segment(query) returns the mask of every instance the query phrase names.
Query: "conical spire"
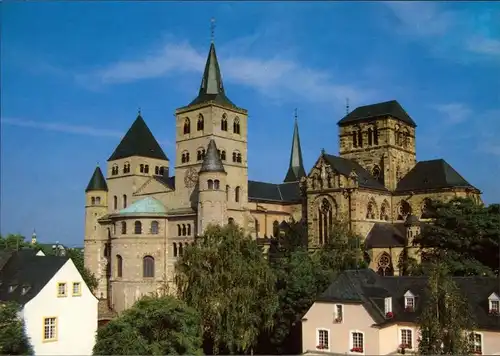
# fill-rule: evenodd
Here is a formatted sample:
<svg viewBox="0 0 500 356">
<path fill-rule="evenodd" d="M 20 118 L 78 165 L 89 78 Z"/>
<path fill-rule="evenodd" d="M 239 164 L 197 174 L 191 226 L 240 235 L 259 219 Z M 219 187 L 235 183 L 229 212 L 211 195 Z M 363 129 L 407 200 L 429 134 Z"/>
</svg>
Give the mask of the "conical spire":
<svg viewBox="0 0 500 356">
<path fill-rule="evenodd" d="M 208 145 L 208 147 L 199 173 L 210 172 L 225 172 L 225 170 L 219 155 L 215 141 L 211 139 Z"/>
<path fill-rule="evenodd" d="M 205 68 L 200 87 L 198 96 L 188 105 L 192 105 L 204 103 L 213 101 L 221 105 L 227 105 L 232 107 L 236 106 L 226 97 L 223 84 L 222 77 L 215 49 L 214 43 L 212 41 L 206 63 Z"/>
<path fill-rule="evenodd" d="M 292 146 L 290 158 L 289 168 L 285 178 L 283 182 L 292 182 L 299 181 L 302 177 L 306 176 L 305 170 L 303 166 L 303 162 L 300 142 L 298 124 L 297 118 L 297 114 L 295 114 L 294 132 L 293 133 Z"/>
<path fill-rule="evenodd" d="M 85 191 L 85 192 L 94 191 L 108 191 L 107 183 L 99 166 L 97 166 L 93 174 Z"/>
</svg>

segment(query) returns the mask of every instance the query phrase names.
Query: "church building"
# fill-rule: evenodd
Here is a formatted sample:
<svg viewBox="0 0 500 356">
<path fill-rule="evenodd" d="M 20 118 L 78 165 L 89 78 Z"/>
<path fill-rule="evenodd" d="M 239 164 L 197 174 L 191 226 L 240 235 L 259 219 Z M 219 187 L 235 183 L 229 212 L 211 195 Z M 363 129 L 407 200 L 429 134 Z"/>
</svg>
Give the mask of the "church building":
<svg viewBox="0 0 500 356">
<path fill-rule="evenodd" d="M 141 296 L 155 291 L 163 284 L 170 282 L 176 261 L 186 247 L 210 224 L 237 224 L 255 239 L 277 236 L 281 225 L 292 220 L 306 223 L 310 247 L 319 246 L 327 240 L 331 226 L 336 219 L 347 221 L 351 229 L 363 236 L 372 268 L 382 274 L 398 274 L 397 262 L 403 248 L 419 230 L 419 225 L 427 219 L 425 207 L 428 199 L 448 199 L 459 196 L 470 196 L 480 202 L 480 191 L 471 185 L 443 159 L 416 162 L 416 124 L 396 100 L 356 108 L 339 121 L 339 156 L 322 152 L 308 175 L 304 169 L 297 120 L 294 127 L 289 167 L 281 184 L 248 180 L 248 111 L 234 104 L 226 95 L 214 43 L 210 47 L 198 95 L 187 105 L 175 110 L 176 150 L 174 160 L 175 175 L 171 174 L 171 162 L 158 143 L 140 113 L 107 161 L 106 178 L 99 167 L 95 169 L 86 190 L 84 255 L 86 265 L 100 281 L 95 295 L 111 310 L 119 312 L 130 307 Z"/>
</svg>

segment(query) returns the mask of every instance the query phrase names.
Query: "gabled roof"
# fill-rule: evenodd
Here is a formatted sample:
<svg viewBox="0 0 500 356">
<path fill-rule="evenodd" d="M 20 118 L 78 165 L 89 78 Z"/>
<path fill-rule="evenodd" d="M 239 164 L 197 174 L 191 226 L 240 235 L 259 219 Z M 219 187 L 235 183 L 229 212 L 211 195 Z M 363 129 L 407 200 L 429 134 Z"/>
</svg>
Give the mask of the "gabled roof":
<svg viewBox="0 0 500 356">
<path fill-rule="evenodd" d="M 292 182 L 279 184 L 255 181 L 248 180 L 248 201 L 255 201 L 283 203 L 299 203 L 301 200 L 301 195 L 299 182 Z"/>
<path fill-rule="evenodd" d="M 399 322 L 405 322 L 416 323 L 428 297 L 427 290 L 428 277 L 424 276 L 413 277 L 405 276 L 384 277 L 379 275 L 369 268 L 364 270 L 348 270 L 339 275 L 316 301 L 320 302 L 356 303 L 364 306 L 367 311 L 378 325 L 384 325 Z M 500 331 L 500 317 L 488 315 L 489 310 L 488 297 L 492 292 L 499 293 L 499 278 L 473 276 L 469 277 L 451 277 L 469 303 L 474 317 L 476 326 L 480 329 Z M 404 294 L 410 290 L 415 298 L 415 308 L 413 312 L 405 311 Z M 393 318 L 386 320 L 384 308 L 384 300 L 387 296 L 392 298 L 392 306 Z"/>
<path fill-rule="evenodd" d="M 378 181 L 367 171 L 355 161 L 328 154 L 324 154 L 323 156 L 333 169 L 337 171 L 344 176 L 348 176 L 354 170 L 358 177 L 358 182 L 359 186 L 364 188 L 380 190 L 387 191 L 387 188 L 383 184 Z"/>
<path fill-rule="evenodd" d="M 367 236 L 365 242 L 366 249 L 377 248 L 402 247 L 406 246 L 406 239 L 405 228 L 403 224 L 396 225 L 389 223 L 376 222 L 372 227 Z"/>
<path fill-rule="evenodd" d="M 37 295 L 69 259 L 68 257 L 56 256 L 37 256 L 35 250 L 8 251 L 9 254 L 7 262 L 0 271 L 0 301 L 15 301 L 21 304 L 27 303 Z M 16 288 L 11 291 L 9 290 L 11 286 Z"/>
<path fill-rule="evenodd" d="M 303 163 L 300 141 L 298 126 L 297 117 L 295 120 L 291 151 L 290 155 L 290 159 L 289 168 L 285 177 L 284 182 L 289 182 L 300 181 L 301 178 L 306 176 L 306 174 Z"/>
<path fill-rule="evenodd" d="M 99 166 L 98 165 L 95 169 L 86 189 L 85 192 L 94 191 L 108 191 L 107 183 Z"/>
<path fill-rule="evenodd" d="M 417 126 L 413 120 L 403 108 L 396 100 L 388 101 L 374 104 L 358 107 L 348 114 L 338 122 L 339 126 L 350 124 L 369 119 L 372 119 L 385 116 L 391 116 L 413 127 Z"/>
<path fill-rule="evenodd" d="M 476 189 L 468 182 L 450 165 L 444 159 L 435 159 L 437 160 L 420 161 L 398 182 L 396 192 L 413 191 L 431 189 L 463 187 Z"/>
<path fill-rule="evenodd" d="M 206 153 L 200 169 L 199 173 L 212 172 L 225 172 L 225 170 L 219 155 L 215 141 L 211 139 L 208 145 Z"/>
<path fill-rule="evenodd" d="M 165 160 L 169 160 L 140 114 L 139 113 L 136 119 L 123 138 L 113 153 L 107 161 L 111 161 L 135 156 Z"/>
</svg>

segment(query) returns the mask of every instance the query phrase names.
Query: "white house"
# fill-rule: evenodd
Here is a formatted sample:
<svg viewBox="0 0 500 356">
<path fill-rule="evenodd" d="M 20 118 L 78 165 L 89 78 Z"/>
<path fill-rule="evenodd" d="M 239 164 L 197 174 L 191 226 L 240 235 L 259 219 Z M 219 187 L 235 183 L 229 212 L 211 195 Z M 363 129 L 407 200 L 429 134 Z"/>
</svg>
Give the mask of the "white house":
<svg viewBox="0 0 500 356">
<path fill-rule="evenodd" d="M 97 330 L 98 300 L 89 289 L 72 260 L 67 257 L 55 256 L 46 256 L 42 253 L 31 250 L 0 252 L 0 301 L 17 301 L 22 307 L 20 314 L 25 321 L 26 331 L 34 350 L 35 355 L 91 355 L 95 340 Z"/>
</svg>

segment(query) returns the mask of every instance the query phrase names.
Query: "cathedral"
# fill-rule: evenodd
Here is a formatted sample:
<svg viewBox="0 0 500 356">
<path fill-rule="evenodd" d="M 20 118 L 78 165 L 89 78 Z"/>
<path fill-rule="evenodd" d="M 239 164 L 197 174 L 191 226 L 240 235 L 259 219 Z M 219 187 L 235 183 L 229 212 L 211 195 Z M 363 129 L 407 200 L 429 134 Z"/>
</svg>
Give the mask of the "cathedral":
<svg viewBox="0 0 500 356">
<path fill-rule="evenodd" d="M 282 225 L 291 220 L 301 221 L 306 225 L 310 248 L 324 244 L 335 219 L 346 221 L 350 229 L 363 236 L 371 268 L 382 274 L 398 274 L 397 262 L 403 249 L 419 231 L 419 226 L 427 220 L 426 205 L 429 199 L 450 199 L 454 197 L 471 197 L 480 203 L 480 191 L 469 183 L 443 159 L 416 162 L 416 124 L 396 100 L 356 108 L 339 121 L 339 155 L 333 155 L 322 151 L 309 173 L 304 169 L 297 120 L 294 127 L 289 165 L 282 184 L 249 180 L 247 154 L 248 112 L 232 102 L 226 94 L 213 42 L 210 47 L 198 94 L 188 105 L 178 108 L 175 112 L 176 151 L 174 161 L 175 175 L 171 174 L 171 162 L 158 143 L 140 113 L 107 161 L 106 178 L 98 166 L 95 170 L 86 189 L 84 254 L 86 265 L 100 281 L 95 295 L 102 301 L 102 313 L 127 309 L 139 298 L 170 282 L 177 258 L 209 224 L 237 224 L 254 238 L 263 241 L 278 234 Z"/>
</svg>

